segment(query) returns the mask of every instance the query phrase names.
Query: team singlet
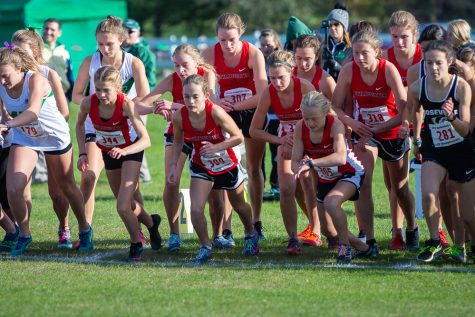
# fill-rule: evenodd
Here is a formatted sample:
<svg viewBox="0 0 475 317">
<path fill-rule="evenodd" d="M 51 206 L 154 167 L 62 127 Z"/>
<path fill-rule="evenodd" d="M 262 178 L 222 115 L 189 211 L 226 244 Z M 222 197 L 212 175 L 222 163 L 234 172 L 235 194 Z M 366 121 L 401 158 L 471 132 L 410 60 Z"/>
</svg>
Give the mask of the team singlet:
<svg viewBox="0 0 475 317">
<path fill-rule="evenodd" d="M 388 49 L 388 61 L 389 61 L 394 64 L 398 71 L 401 77 L 404 86 L 407 87 L 407 69 L 404 69 L 398 64 L 397 59 L 394 52 L 394 47 L 392 47 Z M 422 50 L 420 45 L 416 43 L 416 48 L 413 57 L 412 63 L 410 66 L 416 64 L 422 60 Z"/>
<path fill-rule="evenodd" d="M 319 90 L 319 86 L 323 73 L 323 69 L 320 67 L 316 66 L 316 71 L 313 77 L 311 82 L 315 88 L 316 91 L 321 91 Z M 295 67 L 293 69 L 293 75 L 294 77 L 298 77 L 298 69 L 299 68 Z"/>
<path fill-rule="evenodd" d="M 378 73 L 375 82 L 370 86 L 363 81 L 359 67 L 355 62 L 352 62 L 352 75 L 351 86 L 355 107 L 355 119 L 370 127 L 379 125 L 389 120 L 398 114 L 393 93 L 391 89 L 387 84 L 385 76 L 386 60 L 378 58 Z M 398 138 L 399 125 L 389 130 L 376 134 L 377 138 L 386 140 Z"/>
<path fill-rule="evenodd" d="M 257 93 L 256 92 L 253 76 L 253 70 L 248 67 L 249 55 L 249 43 L 245 41 L 241 41 L 242 45 L 241 56 L 239 62 L 234 68 L 227 67 L 221 47 L 219 43 L 216 44 L 214 50 L 214 66 L 218 77 L 219 93 L 220 98 L 229 98 L 233 104 L 237 103 L 250 98 Z"/>
<path fill-rule="evenodd" d="M 116 104 L 112 117 L 106 120 L 100 117 L 99 108 L 99 101 L 95 92 L 91 97 L 91 103 L 89 115 L 96 133 L 96 144 L 102 151 L 107 152 L 115 147 L 124 148 L 133 143 L 136 138 L 136 134 L 134 130 L 129 128 L 128 119 L 123 116 L 124 93 L 118 93 Z"/>
<path fill-rule="evenodd" d="M 331 136 L 331 132 L 335 117 L 332 115 L 327 115 L 323 134 L 320 143 L 316 144 L 311 141 L 310 130 L 306 125 L 304 121 L 302 121 L 302 133 L 301 137 L 304 149 L 304 155 L 307 155 L 313 159 L 325 157 L 334 153 L 334 141 Z M 364 174 L 363 167 L 354 154 L 351 149 L 347 148 L 347 161 L 345 165 L 328 167 L 320 167 L 316 166 L 315 168 L 319 178 L 319 182 L 325 183 L 334 182 L 341 178 L 347 174 L 357 174 L 362 175 Z"/>
<path fill-rule="evenodd" d="M 209 142 L 215 144 L 225 141 L 225 137 L 220 126 L 218 126 L 212 117 L 212 111 L 213 105 L 210 101 L 206 101 L 205 110 L 206 114 L 205 119 L 205 128 L 201 131 L 196 130 L 192 125 L 189 118 L 189 112 L 187 107 L 181 107 L 182 126 L 184 138 L 193 144 L 193 149 L 191 161 L 205 169 L 209 174 L 214 175 L 222 174 L 236 167 L 238 163 L 238 159 L 232 147 L 215 153 L 210 156 L 203 156 L 199 153 L 204 142 Z"/>
<path fill-rule="evenodd" d="M 447 119 L 443 110 L 442 111 L 442 106 L 448 98 L 452 98 L 454 105 L 454 114 L 458 116 L 459 106 L 459 102 L 456 97 L 456 92 L 458 84 L 458 76 L 454 75 L 449 89 L 445 98 L 438 101 L 433 101 L 428 98 L 427 90 L 426 75 L 420 81 L 420 90 L 419 99 L 424 111 L 424 121 L 423 146 L 430 148 L 446 148 L 464 141 L 464 138 L 460 136 Z"/>
<path fill-rule="evenodd" d="M 183 85 L 182 81 L 176 72 L 173 72 L 172 77 L 172 91 L 171 91 L 174 104 L 175 103 L 184 104 L 183 89 Z M 173 125 L 172 121 L 168 121 L 165 130 L 165 134 L 169 135 L 173 135 Z M 202 76 L 204 76 L 204 70 L 202 67 L 198 67 L 197 70 L 197 75 Z"/>
<path fill-rule="evenodd" d="M 302 119 L 302 114 L 300 109 L 300 105 L 302 100 L 301 83 L 300 79 L 296 77 L 291 77 L 294 85 L 294 92 L 293 90 L 294 100 L 291 106 L 285 107 L 282 104 L 278 95 L 278 92 L 272 84 L 269 85 L 269 90 L 271 106 L 274 113 L 277 117 L 280 122 L 278 132 L 278 136 L 281 137 L 294 132 L 295 125 L 298 120 Z"/>
</svg>

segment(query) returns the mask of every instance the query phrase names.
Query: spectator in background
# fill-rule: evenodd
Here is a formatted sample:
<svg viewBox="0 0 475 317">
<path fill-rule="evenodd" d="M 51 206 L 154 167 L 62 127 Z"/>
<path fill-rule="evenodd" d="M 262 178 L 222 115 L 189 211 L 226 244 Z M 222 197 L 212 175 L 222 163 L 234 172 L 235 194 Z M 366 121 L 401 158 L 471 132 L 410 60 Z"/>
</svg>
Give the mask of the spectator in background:
<svg viewBox="0 0 475 317">
<path fill-rule="evenodd" d="M 123 25 L 126 29 L 128 35 L 122 45 L 125 51 L 140 59 L 144 63 L 147 78 L 150 88 L 150 92 L 155 87 L 157 74 L 156 69 L 156 58 L 154 54 L 150 49 L 148 42 L 142 37 L 140 32 L 141 28 L 139 23 L 135 20 L 131 19 L 128 19 L 124 21 Z"/>
<path fill-rule="evenodd" d="M 323 52 L 323 69 L 333 77 L 337 82 L 338 75 L 342 66 L 348 61 L 350 61 L 352 56 L 351 41 L 348 33 L 349 19 L 349 15 L 347 9 L 336 8 L 331 10 L 327 17 L 328 35 L 325 40 L 325 48 Z"/>
<path fill-rule="evenodd" d="M 62 86 L 68 100 L 70 102 L 72 95 L 72 90 L 74 83 L 70 55 L 64 44 L 57 41 L 62 34 L 61 26 L 61 22 L 54 18 L 48 18 L 44 23 L 42 36 L 44 43 L 43 58 L 49 67 L 57 72 L 61 79 Z"/>
<path fill-rule="evenodd" d="M 288 23 L 286 35 L 286 41 L 284 47 L 285 50 L 292 51 L 294 50 L 294 44 L 297 38 L 301 35 L 313 35 L 314 33 L 311 29 L 296 17 L 295 16 L 291 16 L 288 21 Z"/>
<path fill-rule="evenodd" d="M 156 59 L 154 53 L 150 50 L 148 42 L 140 36 L 140 32 L 141 28 L 139 23 L 135 20 L 131 19 L 124 20 L 123 26 L 127 32 L 127 36 L 121 46 L 129 53 L 141 60 L 144 64 L 146 75 L 150 89 L 151 90 L 156 86 Z M 151 182 L 151 176 L 148 168 L 148 164 L 145 155 L 144 155 L 140 172 L 140 181 L 144 183 Z M 147 122 L 147 116 L 140 116 L 145 126 Z"/>
</svg>

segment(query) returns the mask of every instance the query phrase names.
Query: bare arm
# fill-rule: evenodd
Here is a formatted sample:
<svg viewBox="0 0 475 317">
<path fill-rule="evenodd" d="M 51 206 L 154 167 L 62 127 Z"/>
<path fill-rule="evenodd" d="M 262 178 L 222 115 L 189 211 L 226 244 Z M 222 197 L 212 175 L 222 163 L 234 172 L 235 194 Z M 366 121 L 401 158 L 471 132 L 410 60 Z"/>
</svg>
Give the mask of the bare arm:
<svg viewBox="0 0 475 317">
<path fill-rule="evenodd" d="M 147 131 L 140 117 L 140 116 L 135 108 L 135 104 L 131 101 L 126 98 L 123 108 L 123 115 L 128 118 L 136 132 L 138 136 L 138 140 L 134 143 L 122 149 L 125 153 L 124 155 L 134 154 L 146 149 L 151 146 L 151 142 Z"/>
<path fill-rule="evenodd" d="M 172 91 L 172 87 L 173 83 L 172 74 L 161 81 L 158 84 L 154 89 L 143 98 L 140 101 L 136 102 L 136 108 L 140 115 L 144 115 L 149 114 L 154 112 L 155 108 L 154 106 L 148 106 L 154 102 L 163 95 L 166 91 Z"/>
<path fill-rule="evenodd" d="M 303 120 L 301 120 L 296 124 L 294 132 L 294 139 L 293 143 L 291 161 L 291 165 L 292 171 L 296 174 L 298 173 L 299 169 L 301 166 L 301 162 L 303 158 L 304 150 L 304 146 L 303 144 L 301 134 L 302 136 L 302 128 Z"/>
<path fill-rule="evenodd" d="M 334 153 L 324 157 L 312 160 L 314 165 L 320 167 L 329 167 L 340 166 L 346 164 L 347 154 L 347 147 L 345 139 L 345 129 L 343 124 L 336 117 L 331 130 L 331 135 L 334 141 L 333 147 L 334 149 Z"/>
<path fill-rule="evenodd" d="M 85 97 L 84 93 L 88 83 L 89 79 L 89 70 L 92 56 L 88 56 L 81 64 L 73 89 L 72 97 L 72 101 L 76 104 L 80 106 L 82 101 Z"/>
<path fill-rule="evenodd" d="M 76 137 L 78 146 L 79 156 L 77 164 L 77 168 L 82 172 L 86 172 L 88 164 L 87 155 L 83 155 L 86 153 L 85 136 L 85 122 L 88 115 L 90 111 L 90 97 L 86 97 L 82 100 L 79 111 L 77 115 L 76 128 Z"/>
<path fill-rule="evenodd" d="M 150 88 L 146 75 L 145 68 L 142 61 L 139 59 L 135 57 L 133 57 L 132 64 L 132 68 L 134 81 L 137 95 L 133 100 L 134 101 L 140 100 L 144 97 L 150 92 Z"/>
<path fill-rule="evenodd" d="M 281 138 L 270 133 L 263 129 L 266 117 L 270 107 L 270 96 L 269 91 L 267 88 L 260 97 L 258 105 L 255 113 L 254 113 L 249 132 L 252 138 L 258 140 L 267 142 L 281 145 L 283 142 Z"/>
<path fill-rule="evenodd" d="M 323 72 L 322 77 L 319 85 L 319 89 L 328 100 L 332 100 L 333 95 L 336 85 L 336 83 L 334 79 L 329 74 L 324 71 Z"/>
<path fill-rule="evenodd" d="M 444 103 L 442 107 L 448 119 L 451 120 L 451 124 L 460 136 L 465 137 L 468 135 L 470 127 L 470 112 L 472 93 L 470 87 L 466 81 L 459 77 L 459 83 L 457 89 L 457 95 L 459 103 L 458 114 L 458 118 L 453 112 L 454 107 L 453 102 L 450 98 Z"/>
<path fill-rule="evenodd" d="M 230 148 L 237 146 L 243 142 L 244 140 L 242 133 L 232 118 L 220 107 L 216 105 L 213 105 L 212 113 L 212 117 L 216 124 L 221 127 L 223 131 L 227 132 L 230 135 L 225 140 L 217 144 L 213 144 L 209 143 L 201 148 L 201 154 L 206 156 L 206 155 L 214 153 Z"/>
<path fill-rule="evenodd" d="M 259 95 L 268 87 L 267 77 L 265 69 L 265 60 L 263 55 L 261 51 L 254 46 L 250 44 L 250 50 L 249 61 L 248 66 L 253 70 L 254 82 L 256 90 L 256 94 L 250 98 L 235 104 L 234 106 L 234 110 L 243 110 L 256 108 L 259 100 Z"/>
</svg>

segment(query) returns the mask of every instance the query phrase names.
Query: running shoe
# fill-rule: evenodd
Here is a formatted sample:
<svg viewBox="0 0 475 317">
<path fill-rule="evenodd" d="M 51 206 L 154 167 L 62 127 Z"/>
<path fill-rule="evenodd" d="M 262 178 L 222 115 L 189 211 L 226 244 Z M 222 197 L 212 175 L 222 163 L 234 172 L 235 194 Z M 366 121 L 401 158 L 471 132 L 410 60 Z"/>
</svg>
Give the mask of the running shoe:
<svg viewBox="0 0 475 317">
<path fill-rule="evenodd" d="M 397 229 L 393 236 L 393 237 L 390 243 L 389 249 L 394 250 L 404 250 L 406 246 L 402 235 L 402 231 L 401 229 Z"/>
<path fill-rule="evenodd" d="M 192 261 L 192 264 L 203 264 L 205 263 L 212 258 L 212 252 L 211 247 L 207 246 L 202 246 L 199 250 L 196 256 Z"/>
<path fill-rule="evenodd" d="M 65 227 L 63 228 L 59 228 L 58 231 L 58 243 L 57 247 L 61 249 L 72 249 L 73 246 L 71 241 L 70 234 L 70 229 L 69 227 Z"/>
<path fill-rule="evenodd" d="M 152 227 L 148 229 L 149 231 L 150 236 L 151 248 L 154 250 L 159 250 L 162 246 L 162 239 L 160 234 L 158 230 L 158 228 L 161 222 L 161 218 L 158 214 L 154 214 L 150 216 L 152 217 L 153 223 Z"/>
<path fill-rule="evenodd" d="M 442 251 L 442 246 L 440 240 L 436 240 L 430 239 L 425 242 L 425 246 L 421 249 L 417 257 L 417 260 L 422 261 L 427 263 L 432 261 L 437 257 L 439 256 Z"/>
<path fill-rule="evenodd" d="M 358 239 L 360 239 L 363 243 L 367 243 L 366 236 L 363 230 L 360 230 L 358 235 Z"/>
<path fill-rule="evenodd" d="M 444 249 L 450 246 L 450 245 L 447 239 L 448 233 L 449 232 L 443 231 L 442 227 L 441 229 L 440 227 L 438 231 L 439 235 L 439 238 L 441 242 L 442 246 Z"/>
<path fill-rule="evenodd" d="M 338 249 L 339 247 L 339 242 L 337 237 L 329 237 L 331 238 L 327 238 L 328 242 L 328 249 Z"/>
<path fill-rule="evenodd" d="M 227 249 L 232 247 L 231 243 L 221 235 L 213 238 L 212 242 L 215 247 L 219 249 Z"/>
<path fill-rule="evenodd" d="M 449 260 L 455 261 L 456 263 L 460 263 L 462 264 L 466 262 L 467 258 L 467 256 L 464 247 L 454 245 L 444 250 L 443 251 L 444 258 L 446 258 Z"/>
<path fill-rule="evenodd" d="M 350 264 L 353 256 L 352 249 L 350 246 L 342 244 L 339 245 L 339 250 L 337 255 L 337 259 L 336 263 L 339 264 Z"/>
<path fill-rule="evenodd" d="M 299 255 L 301 252 L 301 247 L 300 243 L 298 239 L 294 237 L 293 237 L 289 239 L 288 245 L 286 251 L 287 255 Z"/>
<path fill-rule="evenodd" d="M 29 249 L 30 244 L 32 243 L 32 239 L 31 235 L 28 237 L 19 237 L 15 246 L 11 251 L 11 255 L 14 256 L 18 256 L 22 254 Z"/>
<path fill-rule="evenodd" d="M 262 223 L 261 221 L 258 221 L 253 224 L 255 232 L 256 231 L 257 231 L 259 238 L 259 240 L 264 240 L 266 239 L 265 236 Z"/>
<path fill-rule="evenodd" d="M 299 240 L 303 240 L 307 238 L 312 232 L 312 228 L 309 224 L 304 230 L 297 235 L 297 237 Z"/>
<path fill-rule="evenodd" d="M 172 253 L 177 251 L 181 248 L 182 244 L 179 234 L 173 233 L 171 234 L 170 234 L 168 242 L 168 252 Z"/>
<path fill-rule="evenodd" d="M 19 228 L 15 223 L 15 232 L 13 233 L 6 233 L 1 243 L 0 244 L 0 252 L 9 252 L 14 248 L 17 241 L 19 237 Z"/>
<path fill-rule="evenodd" d="M 227 240 L 229 241 L 230 245 L 234 247 L 235 245 L 235 240 L 234 242 L 232 231 L 229 229 L 224 229 L 223 232 L 223 237 Z"/>
<path fill-rule="evenodd" d="M 319 234 L 312 232 L 303 240 L 303 245 L 321 246 L 322 244 L 321 236 Z"/>
<path fill-rule="evenodd" d="M 259 253 L 259 237 L 256 231 L 251 235 L 247 235 L 245 238 L 245 248 L 244 252 L 245 256 L 249 256 L 256 255 Z"/>
<path fill-rule="evenodd" d="M 130 246 L 128 261 L 129 262 L 135 262 L 140 261 L 144 258 L 143 257 L 144 250 L 142 242 L 138 242 L 136 243 L 131 243 Z"/>
<path fill-rule="evenodd" d="M 379 249 L 375 239 L 369 239 L 371 240 L 367 240 L 367 242 L 366 242 L 369 247 L 369 257 L 375 258 L 378 257 L 379 253 Z"/>
<path fill-rule="evenodd" d="M 280 199 L 280 192 L 278 188 L 271 188 L 271 190 L 263 193 L 263 201 L 279 201 Z"/>
<path fill-rule="evenodd" d="M 405 234 L 406 232 L 406 250 L 411 250 L 409 251 L 418 250 L 420 247 L 419 228 L 417 226 L 415 229 L 411 231 L 406 229 Z"/>
<path fill-rule="evenodd" d="M 83 252 L 92 250 L 94 248 L 93 241 L 93 230 L 91 226 L 88 231 L 84 232 L 79 232 L 79 240 L 80 244 L 78 250 L 78 251 Z"/>
</svg>

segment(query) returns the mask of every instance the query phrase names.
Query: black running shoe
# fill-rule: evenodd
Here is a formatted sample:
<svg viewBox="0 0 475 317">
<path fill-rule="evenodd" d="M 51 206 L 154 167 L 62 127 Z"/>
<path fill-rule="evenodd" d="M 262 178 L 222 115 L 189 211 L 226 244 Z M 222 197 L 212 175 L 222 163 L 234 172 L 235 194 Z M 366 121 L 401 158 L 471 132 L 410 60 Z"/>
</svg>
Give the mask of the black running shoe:
<svg viewBox="0 0 475 317">
<path fill-rule="evenodd" d="M 350 246 L 342 244 L 340 244 L 339 247 L 339 251 L 337 255 L 337 259 L 336 263 L 341 265 L 342 264 L 350 264 L 353 257 L 353 254 L 352 249 Z"/>
<path fill-rule="evenodd" d="M 256 221 L 258 222 L 255 222 L 253 226 L 254 226 L 255 231 L 258 233 L 259 239 L 260 240 L 265 240 L 265 234 L 264 236 L 263 226 L 261 221 Z"/>
<path fill-rule="evenodd" d="M 379 249 L 375 239 L 369 239 L 371 240 L 367 240 L 367 242 L 366 242 L 369 247 L 369 257 L 375 258 L 378 257 L 379 253 Z"/>
<path fill-rule="evenodd" d="M 442 245 L 440 240 L 436 240 L 430 239 L 426 241 L 424 246 L 420 251 L 417 257 L 417 260 L 422 261 L 427 263 L 432 261 L 440 255 L 442 251 Z"/>
<path fill-rule="evenodd" d="M 419 237 L 419 228 L 417 227 L 412 231 L 407 230 L 405 231 L 406 235 L 406 250 L 410 250 L 410 251 L 414 250 L 418 250 L 420 248 Z"/>
<path fill-rule="evenodd" d="M 158 228 L 161 222 L 161 218 L 158 214 L 155 214 L 151 215 L 153 222 L 152 228 L 148 228 L 150 236 L 150 241 L 151 247 L 153 250 L 157 250 L 161 248 L 162 246 L 162 239 L 160 234 L 158 230 Z"/>
<path fill-rule="evenodd" d="M 141 242 L 137 242 L 139 243 L 131 243 L 129 253 L 128 261 L 131 262 L 135 262 L 140 261 L 143 259 L 143 255 L 144 251 L 143 246 Z"/>
</svg>

